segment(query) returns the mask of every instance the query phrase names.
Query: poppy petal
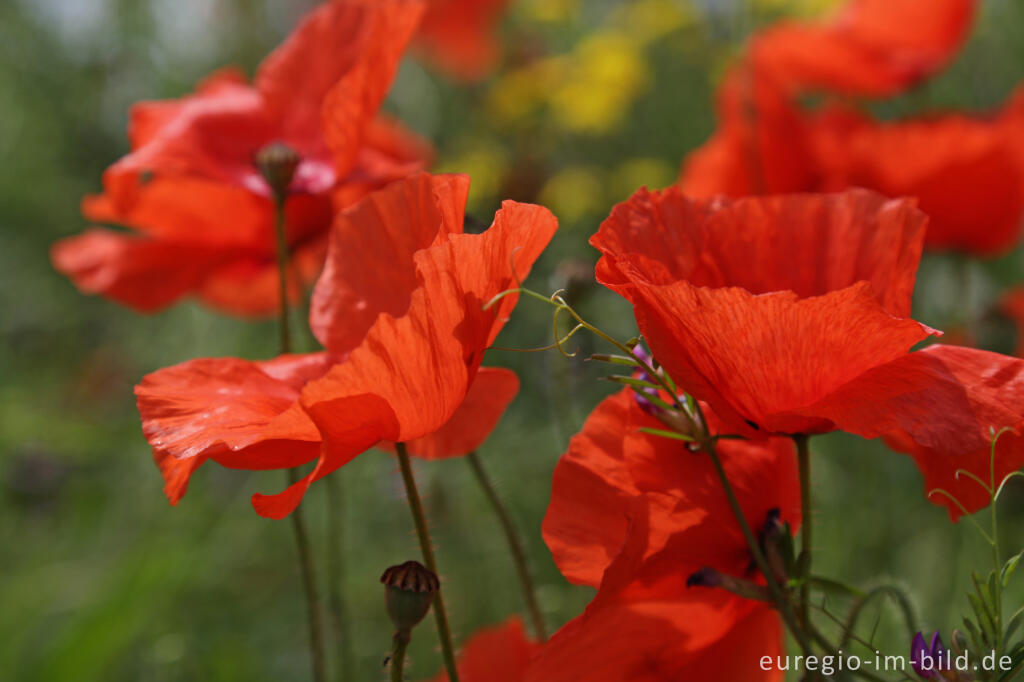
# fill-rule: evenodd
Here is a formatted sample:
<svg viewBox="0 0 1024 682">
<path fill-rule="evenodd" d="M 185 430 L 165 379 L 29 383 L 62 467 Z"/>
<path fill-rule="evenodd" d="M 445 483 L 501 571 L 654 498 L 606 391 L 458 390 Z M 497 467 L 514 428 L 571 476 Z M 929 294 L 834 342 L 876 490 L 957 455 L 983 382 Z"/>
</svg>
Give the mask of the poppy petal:
<svg viewBox="0 0 1024 682">
<path fill-rule="evenodd" d="M 197 287 L 209 269 L 218 267 L 230 256 L 223 249 L 197 246 L 193 244 L 175 244 L 93 227 L 79 235 L 66 238 L 54 244 L 50 251 L 54 268 L 71 279 L 83 293 L 99 294 L 143 312 L 151 312 L 161 309 L 185 296 Z"/>
<path fill-rule="evenodd" d="M 340 356 L 357 347 L 381 312 L 398 318 L 406 312 L 413 291 L 419 285 L 413 259 L 416 252 L 451 234 L 461 233 L 465 203 L 468 195 L 469 181 L 468 177 L 421 174 L 382 189 L 337 216 L 331 231 L 330 244 L 323 274 L 317 282 L 311 302 L 310 325 L 318 340 L 335 355 Z"/>
<path fill-rule="evenodd" d="M 316 478 L 336 469 L 379 440 L 408 442 L 431 433 L 446 423 L 461 405 L 477 371 L 484 351 L 500 330 L 515 303 L 516 295 L 507 296 L 486 310 L 482 307 L 497 294 L 513 288 L 523 279 L 555 231 L 558 222 L 546 208 L 506 201 L 490 229 L 479 235 L 457 234 L 414 255 L 420 286 L 412 294 L 407 313 L 399 319 L 383 313 L 368 332 L 362 344 L 321 379 L 309 383 L 302 391 L 302 404 L 323 434 L 325 444 Z M 347 414 L 352 405 L 371 396 L 375 397 L 376 414 L 366 407 L 366 428 Z M 376 427 L 376 439 L 366 435 Z"/>
<path fill-rule="evenodd" d="M 336 83 L 354 73 L 372 69 L 379 82 L 360 81 L 372 87 L 371 95 L 351 88 L 348 94 L 366 96 L 370 114 L 375 112 L 388 88 L 399 58 L 422 12 L 421 3 L 411 0 L 329 0 L 306 15 L 290 36 L 261 63 L 255 81 L 270 114 L 280 121 L 284 137 L 291 140 L 305 140 L 314 145 L 320 140 L 322 103 Z"/>
<path fill-rule="evenodd" d="M 463 456 L 478 449 L 489 436 L 505 411 L 518 392 L 519 380 L 515 372 L 502 368 L 480 367 L 463 401 L 448 422 L 432 433 L 407 443 L 408 451 L 415 456 L 429 460 Z"/>
<path fill-rule="evenodd" d="M 996 121 L 957 115 L 950 115 L 891 123 L 879 123 L 863 116 L 849 124 L 850 116 L 840 112 L 826 112 L 816 126 L 826 188 L 869 187 L 889 196 L 915 196 L 922 210 L 931 217 L 924 243 L 929 249 L 953 249 L 986 255 L 1004 252 L 1019 243 L 1024 215 L 1024 149 L 1016 149 L 1012 143 L 1015 130 Z M 832 125 L 829 118 L 847 117 L 846 125 Z"/>
<path fill-rule="evenodd" d="M 524 676 L 532 658 L 541 646 L 528 638 L 521 620 L 514 616 L 501 625 L 480 630 L 471 636 L 461 649 L 457 663 L 460 682 L 523 682 Z M 449 678 L 443 670 L 429 682 L 447 682 Z"/>
<path fill-rule="evenodd" d="M 632 390 L 624 389 L 602 401 L 591 413 L 580 432 L 570 440 L 568 451 L 560 458 L 553 475 L 551 500 L 542 525 L 543 536 L 561 573 L 572 583 L 598 586 L 605 569 L 620 550 L 625 539 L 628 525 L 627 512 L 631 499 L 639 494 L 624 458 L 624 444 L 634 400 Z"/>
<path fill-rule="evenodd" d="M 268 362 L 260 363 L 231 358 L 193 360 L 146 375 L 135 390 L 144 433 L 152 446 L 180 459 L 226 454 L 230 451 L 243 454 L 246 449 L 262 443 L 271 443 L 284 452 L 276 459 L 298 465 L 316 455 L 319 449 L 320 434 L 305 414 L 295 406 L 301 386 L 309 378 L 323 373 L 330 361 L 325 353 L 316 354 L 284 356 Z M 260 463 L 254 459 L 248 468 L 261 468 Z"/>
<path fill-rule="evenodd" d="M 476 81 L 486 76 L 495 66 L 500 56 L 500 48 L 495 35 L 496 26 L 509 0 L 436 0 L 430 4 L 416 37 L 416 46 L 426 57 L 441 69 L 455 78 L 464 81 Z"/>
<path fill-rule="evenodd" d="M 738 288 L 705 289 L 681 281 L 665 285 L 637 284 L 622 288 L 633 302 L 639 327 L 654 355 L 683 390 L 710 404 L 715 412 L 739 434 L 749 434 L 752 427 L 772 433 L 818 433 L 835 427 L 826 420 L 785 414 L 814 403 L 866 371 L 903 355 L 916 343 L 936 332 L 912 320 L 894 318 L 881 308 L 867 282 L 804 300 L 789 292 L 755 295 Z"/>
<path fill-rule="evenodd" d="M 680 279 L 701 287 L 742 287 L 755 294 L 790 290 L 803 297 L 820 295 L 868 280 L 883 307 L 894 316 L 908 317 L 928 217 L 909 200 L 890 200 L 872 192 L 857 190 L 827 195 L 792 195 L 703 202 L 686 198 L 677 187 L 658 192 L 639 191 L 627 201 L 617 205 L 589 242 L 603 253 L 597 268 L 598 281 L 609 286 L 619 286 L 639 275 L 651 283 L 664 284 Z"/>
<path fill-rule="evenodd" d="M 408 43 L 420 22 L 426 4 L 418 0 L 364 0 L 353 3 L 333 3 L 357 6 L 366 14 L 360 36 L 359 49 L 350 60 L 343 76 L 331 85 L 317 113 L 324 138 L 334 157 L 336 169 L 343 175 L 353 167 L 363 141 L 366 128 L 374 117 L 390 87 L 400 60 Z M 295 73 L 304 74 L 309 68 L 306 60 L 297 60 L 293 65 Z M 296 75 L 290 72 L 280 80 L 285 83 Z M 293 105 L 286 101 L 289 110 Z"/>
<path fill-rule="evenodd" d="M 801 410 L 800 414 L 828 419 L 844 430 L 870 439 L 884 435 L 891 446 L 913 456 L 924 476 L 927 491 L 941 488 L 956 496 L 971 513 L 989 504 L 989 494 L 966 476 L 957 476 L 957 470 L 964 469 L 988 484 L 990 476 L 991 431 L 1008 427 L 1018 431 L 1024 424 L 1024 360 L 964 347 L 937 345 L 899 358 L 868 371 L 813 405 Z M 1020 468 L 1024 461 L 1024 438 L 1013 432 L 1000 437 L 996 450 L 995 469 L 996 485 L 1007 474 Z M 932 495 L 932 500 L 948 507 L 952 518 L 957 519 L 961 512 L 953 502 L 941 495 Z"/>
<path fill-rule="evenodd" d="M 836 16 L 819 22 L 783 22 L 755 35 L 752 52 L 763 65 L 795 91 L 817 90 L 848 95 L 886 96 L 898 93 L 944 67 L 967 36 L 975 13 L 977 0 L 934 0 L 925 4 L 914 0 L 850 0 Z"/>
</svg>

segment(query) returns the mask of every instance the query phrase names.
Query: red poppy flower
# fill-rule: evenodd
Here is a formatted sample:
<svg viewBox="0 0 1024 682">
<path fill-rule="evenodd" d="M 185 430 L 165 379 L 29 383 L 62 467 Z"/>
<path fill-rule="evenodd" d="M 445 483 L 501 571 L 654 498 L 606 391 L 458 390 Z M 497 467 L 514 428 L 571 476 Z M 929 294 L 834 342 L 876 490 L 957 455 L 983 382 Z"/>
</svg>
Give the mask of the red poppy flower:
<svg viewBox="0 0 1024 682">
<path fill-rule="evenodd" d="M 708 456 L 690 451 L 684 443 L 639 432 L 641 427 L 664 428 L 656 418 L 644 412 L 631 390 L 624 390 L 606 399 L 596 408 L 555 469 L 551 501 L 543 526 L 544 537 L 559 568 L 571 582 L 599 587 L 597 595 L 582 615 L 564 626 L 542 649 L 526 677 L 527 681 L 652 682 L 670 679 L 711 679 L 723 681 L 782 680 L 780 671 L 762 671 L 760 657 L 782 652 L 782 626 L 776 613 L 766 604 L 737 597 L 725 591 L 687 587 L 687 577 L 706 567 L 745 580 L 758 581 L 751 569 L 752 558 Z M 795 526 L 800 522 L 800 495 L 794 447 L 789 439 L 776 438 L 757 442 L 721 441 L 717 448 L 750 525 L 759 529 L 774 512 Z"/>
<path fill-rule="evenodd" d="M 746 435 L 818 433 L 841 429 L 870 438 L 885 436 L 922 462 L 928 488 L 941 487 L 961 497 L 969 510 L 985 506 L 976 485 L 955 473 L 959 467 L 988 479 L 989 428 L 1023 426 L 1024 361 L 966 348 L 940 347 L 909 353 L 912 346 L 937 332 L 906 317 L 927 219 L 909 200 L 889 200 L 859 189 L 836 195 L 802 195 L 696 202 L 671 189 L 656 194 L 642 190 L 615 209 L 590 242 L 602 252 L 597 279 L 632 302 L 639 327 L 654 355 L 683 390 L 710 404 L 732 432 Z M 998 469 L 1006 474 L 1024 463 L 1024 451 L 1010 437 L 1001 446 Z M 949 503 L 954 518 L 960 513 Z"/>
<path fill-rule="evenodd" d="M 852 95 L 884 96 L 898 93 L 944 67 L 968 35 L 977 4 L 975 0 L 933 0 L 929 2 L 914 0 L 851 0 L 834 16 L 818 22 L 783 21 L 755 35 L 751 47 L 758 60 L 793 92 L 812 90 Z"/>
<path fill-rule="evenodd" d="M 530 661 L 541 646 L 527 637 L 522 621 L 514 616 L 499 626 L 483 629 L 474 634 L 463 646 L 457 662 L 459 680 L 466 682 L 523 682 L 525 673 Z M 442 671 L 429 682 L 448 682 L 447 673 Z"/>
<path fill-rule="evenodd" d="M 404 441 L 420 457 L 436 458 L 468 453 L 483 441 L 517 391 L 517 382 L 508 370 L 479 369 L 480 361 L 516 302 L 510 295 L 485 312 L 483 304 L 525 276 L 556 228 L 556 220 L 545 208 L 506 201 L 490 229 L 479 235 L 461 234 L 469 180 L 463 176 L 420 175 L 387 186 L 340 214 L 332 231 L 328 263 L 314 295 L 313 329 L 329 352 L 283 357 L 265 363 L 233 359 L 197 359 L 148 375 L 136 389 L 143 428 L 165 477 L 169 499 L 174 503 L 183 494 L 190 475 L 206 458 L 233 468 L 260 469 L 293 467 L 320 457 L 316 468 L 299 483 L 277 496 L 254 496 L 254 505 L 262 515 L 280 518 L 293 510 L 310 484 L 381 441 Z M 359 254 L 359 267 L 351 266 L 353 254 Z"/>
<path fill-rule="evenodd" d="M 855 186 L 868 187 L 889 196 L 914 196 L 930 219 L 924 247 L 943 250 L 954 249 L 982 255 L 992 255 L 1007 251 L 1018 243 L 1024 218 L 1024 148 L 1013 144 L 1014 136 L 1020 137 L 1024 117 L 1008 109 L 1002 117 L 987 119 L 954 114 L 885 124 L 849 112 L 831 111 L 819 116 L 814 128 L 826 191 Z"/>
<path fill-rule="evenodd" d="M 415 40 L 417 47 L 427 59 L 454 78 L 464 81 L 477 81 L 486 76 L 496 65 L 500 57 L 500 46 L 495 35 L 496 27 L 509 0 L 431 0 Z"/>
<path fill-rule="evenodd" d="M 202 83 L 194 94 L 175 100 L 139 103 L 132 109 L 129 133 L 133 150 L 104 173 L 104 195 L 85 199 L 82 210 L 90 220 L 125 226 L 135 234 L 94 229 L 54 245 L 53 263 L 86 292 L 99 293 L 144 311 L 157 310 L 191 293 L 211 305 L 238 314 L 269 314 L 278 308 L 272 192 L 255 165 L 257 155 L 268 143 L 286 143 L 299 157 L 286 208 L 288 238 L 301 282 L 311 283 L 323 259 L 334 202 L 344 206 L 366 192 L 422 168 L 428 152 L 424 144 L 389 121 L 374 119 L 403 51 L 417 25 L 423 5 L 416 0 L 332 0 L 308 14 L 293 34 L 261 64 L 252 86 L 234 71 L 219 72 Z"/>
<path fill-rule="evenodd" d="M 789 97 L 779 82 L 762 68 L 755 59 L 739 63 L 729 71 L 717 94 L 716 105 L 718 128 L 708 142 L 687 157 L 681 170 L 680 184 L 687 194 L 698 197 L 709 197 L 721 194 L 732 196 L 802 191 L 818 183 L 818 171 L 811 138 L 806 130 L 808 123 L 805 116 Z"/>
</svg>

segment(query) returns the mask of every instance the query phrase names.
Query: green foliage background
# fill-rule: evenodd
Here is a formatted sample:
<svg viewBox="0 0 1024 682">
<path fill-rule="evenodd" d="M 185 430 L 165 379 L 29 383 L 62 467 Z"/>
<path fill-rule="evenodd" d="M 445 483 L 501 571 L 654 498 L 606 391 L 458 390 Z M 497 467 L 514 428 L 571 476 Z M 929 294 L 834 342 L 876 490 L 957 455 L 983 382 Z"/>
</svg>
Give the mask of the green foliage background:
<svg viewBox="0 0 1024 682">
<path fill-rule="evenodd" d="M 101 170 L 126 150 L 126 113 L 133 100 L 179 96 L 210 70 L 231 63 L 250 71 L 312 2 L 121 0 L 12 0 L 0 4 L 0 535 L 0 679 L 26 681 L 206 681 L 307 679 L 304 611 L 289 526 L 255 516 L 248 495 L 284 487 L 282 472 L 251 474 L 206 467 L 178 508 L 168 506 L 139 428 L 131 388 L 144 373 L 197 356 L 271 357 L 277 341 L 272 323 L 224 319 L 190 303 L 147 317 L 78 292 L 48 264 L 49 244 L 84 227 L 77 202 L 98 189 Z M 409 59 L 403 67 L 388 107 L 436 144 L 439 168 L 473 173 L 472 213 L 489 219 L 500 199 L 542 200 L 558 212 L 563 226 L 530 282 L 543 292 L 562 286 L 574 265 L 588 275 L 595 257 L 585 241 L 613 205 L 642 183 L 671 183 L 682 156 L 710 134 L 714 80 L 747 33 L 785 11 L 810 11 L 825 3 L 663 1 L 685 18 L 638 37 L 621 13 L 640 1 L 521 0 L 504 23 L 510 62 L 500 76 L 474 87 L 458 88 Z M 913 590 L 925 626 L 950 631 L 965 610 L 970 568 L 987 566 L 981 543 L 967 524 L 950 525 L 944 511 L 924 501 L 920 477 L 910 460 L 858 439 L 838 435 L 814 439 L 819 569 L 859 584 L 892 578 Z M 603 368 L 557 356 L 492 352 L 488 362 L 517 368 L 524 384 L 521 395 L 481 453 L 525 534 L 548 620 L 559 626 L 580 611 L 592 594 L 561 579 L 539 535 L 553 468 L 568 439 L 611 386 L 596 380 Z M 378 578 L 384 567 L 419 555 L 392 458 L 371 451 L 336 474 L 343 496 L 344 574 L 335 577 L 347 602 L 358 680 L 380 679 L 391 635 Z M 498 526 L 463 460 L 416 465 L 432 525 L 455 632 L 460 638 L 521 610 L 521 600 Z M 1024 2 L 987 0 L 968 46 L 948 72 L 904 97 L 874 106 L 884 116 L 939 107 L 979 110 L 996 106 L 1024 75 Z M 1020 250 L 993 263 L 930 256 L 922 269 L 915 317 L 933 326 L 972 329 L 985 347 L 1010 352 L 1013 330 L 990 309 L 1003 287 L 1022 282 Z M 613 295 L 577 281 L 573 290 L 581 310 L 594 322 L 624 339 L 636 333 L 628 307 Z M 499 343 L 526 348 L 549 342 L 550 310 L 524 300 Z M 562 102 L 545 100 L 547 87 L 509 76 L 546 53 L 557 56 Z M 1024 546 L 1024 489 L 1014 485 L 1004 500 L 1004 544 L 1013 551 Z M 411 678 L 424 679 L 440 668 L 430 621 L 417 632 L 411 652 Z M 321 560 L 328 538 L 322 484 L 305 501 Z M 876 639 L 883 649 L 904 654 L 908 641 L 883 611 Z M 574 107 L 611 108 L 610 121 L 573 123 Z M 502 96 L 516 102 L 523 91 L 537 101 L 516 115 L 498 115 Z M 612 38 L 588 52 L 578 47 L 594 35 Z M 629 92 L 621 101 L 590 103 L 589 97 Z M 635 38 L 640 48 L 619 54 L 609 48 Z M 578 337 L 583 357 L 596 348 L 592 339 Z M 1019 583 L 1009 594 L 1013 608 L 1024 600 Z"/>
</svg>

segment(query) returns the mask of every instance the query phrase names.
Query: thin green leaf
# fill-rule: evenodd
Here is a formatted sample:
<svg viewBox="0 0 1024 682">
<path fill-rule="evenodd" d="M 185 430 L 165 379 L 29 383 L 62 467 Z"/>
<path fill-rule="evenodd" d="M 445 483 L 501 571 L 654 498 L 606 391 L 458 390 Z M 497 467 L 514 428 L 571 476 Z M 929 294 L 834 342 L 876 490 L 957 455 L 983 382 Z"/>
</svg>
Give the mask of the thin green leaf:
<svg viewBox="0 0 1024 682">
<path fill-rule="evenodd" d="M 689 442 L 696 442 L 693 437 L 673 431 L 645 427 L 641 427 L 638 431 L 645 433 L 671 439 Z"/>
</svg>

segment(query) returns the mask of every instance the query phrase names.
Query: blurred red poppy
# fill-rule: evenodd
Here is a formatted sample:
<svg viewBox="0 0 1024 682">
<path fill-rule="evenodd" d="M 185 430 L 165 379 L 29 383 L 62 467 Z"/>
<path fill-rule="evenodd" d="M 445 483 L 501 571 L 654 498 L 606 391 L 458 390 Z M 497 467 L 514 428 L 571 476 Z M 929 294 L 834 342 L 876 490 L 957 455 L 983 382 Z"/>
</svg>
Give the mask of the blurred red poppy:
<svg viewBox="0 0 1024 682">
<path fill-rule="evenodd" d="M 615 209 L 590 242 L 603 253 L 597 268 L 597 279 L 629 300 L 652 353 L 683 390 L 710 404 L 732 432 L 753 437 L 768 434 L 814 434 L 840 429 L 871 438 L 882 436 L 919 459 L 929 489 L 941 487 L 959 496 L 968 509 L 978 509 L 989 500 L 975 484 L 955 473 L 960 467 L 988 479 L 989 428 L 1024 426 L 1024 361 L 966 348 L 936 347 L 909 354 L 911 347 L 938 332 L 908 318 L 912 288 L 928 218 L 910 200 L 890 200 L 860 189 L 832 195 L 797 195 L 704 202 L 689 200 L 674 188 L 656 194 L 642 190 Z M 1008 438 L 996 466 L 1004 474 L 1024 464 L 1024 450 Z M 960 515 L 954 504 L 945 500 L 953 517 Z"/>
<path fill-rule="evenodd" d="M 964 41 L 973 23 L 977 0 L 849 0 L 835 16 L 816 22 L 784 21 L 756 34 L 752 39 L 751 50 L 762 64 L 792 92 L 820 91 L 850 95 L 884 96 L 898 93 L 944 67 Z"/>
<path fill-rule="evenodd" d="M 501 625 L 477 631 L 463 646 L 457 662 L 458 674 L 461 682 L 523 682 L 526 670 L 532 658 L 541 646 L 529 638 L 520 619 L 513 616 Z M 448 682 L 447 673 L 442 671 L 429 682 Z"/>
<path fill-rule="evenodd" d="M 494 69 L 500 57 L 501 47 L 496 35 L 497 25 L 510 0 L 431 0 L 415 39 L 415 44 L 427 59 L 449 75 L 461 81 L 476 81 L 485 77 Z"/>
<path fill-rule="evenodd" d="M 1004 253 L 1019 242 L 1024 220 L 1024 148 L 1013 145 L 1014 136 L 1019 136 L 1024 117 L 1009 110 L 1000 117 L 983 118 L 954 114 L 882 124 L 867 116 L 833 109 L 819 114 L 813 128 L 822 178 L 821 188 L 828 191 L 857 186 L 874 189 L 888 196 L 912 196 L 918 198 L 920 207 L 930 218 L 924 248 L 939 250 L 958 250 L 983 255 Z"/>
<path fill-rule="evenodd" d="M 542 649 L 526 677 L 527 681 L 652 682 L 668 679 L 712 679 L 723 682 L 782 679 L 782 672 L 761 670 L 760 657 L 782 652 L 782 626 L 776 612 L 766 604 L 741 598 L 723 590 L 686 586 L 690 575 L 705 568 L 758 584 L 764 582 L 752 569 L 752 557 L 708 456 L 690 451 L 685 443 L 642 433 L 641 427 L 665 428 L 659 420 L 644 411 L 631 390 L 623 390 L 600 403 L 556 466 L 550 504 L 543 525 L 544 537 L 560 570 L 571 582 L 598 587 L 597 595 L 583 614 L 564 626 Z M 757 442 L 721 441 L 717 448 L 751 527 L 761 528 L 776 515 L 796 527 L 800 521 L 800 495 L 794 447 L 790 439 L 776 438 Z"/>
<path fill-rule="evenodd" d="M 506 201 L 489 230 L 479 235 L 461 234 L 469 180 L 463 176 L 418 175 L 387 186 L 340 214 L 332 231 L 328 264 L 314 294 L 313 330 L 329 349 L 326 353 L 286 356 L 265 363 L 232 359 L 197 359 L 147 375 L 136 389 L 143 428 L 167 482 L 168 497 L 176 503 L 200 460 L 211 459 L 231 468 L 260 469 L 294 467 L 319 457 L 318 466 L 299 483 L 277 496 L 254 496 L 254 505 L 262 515 L 280 518 L 293 510 L 310 484 L 381 441 L 407 441 L 413 453 L 429 459 L 467 453 L 482 442 L 516 393 L 518 383 L 508 370 L 480 369 L 481 359 L 516 303 L 510 295 L 485 312 L 483 304 L 525 276 L 553 233 L 557 222 L 545 208 Z M 362 267 L 347 267 L 357 253 Z"/>
<path fill-rule="evenodd" d="M 98 293 L 146 312 L 160 309 L 191 293 L 216 308 L 237 314 L 268 315 L 279 307 L 275 255 L 273 193 L 255 164 L 261 149 L 272 143 L 286 143 L 299 157 L 286 206 L 287 232 L 299 281 L 311 284 L 323 260 L 333 207 L 353 202 L 366 192 L 423 168 L 429 154 L 429 146 L 388 119 L 375 119 L 406 45 L 417 26 L 423 7 L 418 0 L 331 0 L 310 13 L 287 40 L 262 63 L 251 86 L 235 71 L 220 71 L 201 83 L 196 93 L 180 99 L 141 103 L 132 108 L 129 134 L 133 150 L 104 173 L 104 194 L 84 200 L 83 211 L 90 220 L 127 227 L 132 233 L 95 228 L 55 244 L 52 255 L 55 266 L 86 292 Z"/>
</svg>

